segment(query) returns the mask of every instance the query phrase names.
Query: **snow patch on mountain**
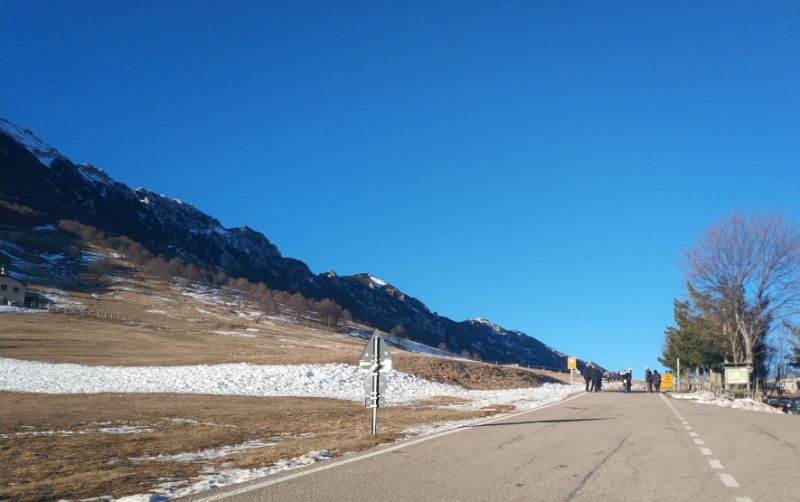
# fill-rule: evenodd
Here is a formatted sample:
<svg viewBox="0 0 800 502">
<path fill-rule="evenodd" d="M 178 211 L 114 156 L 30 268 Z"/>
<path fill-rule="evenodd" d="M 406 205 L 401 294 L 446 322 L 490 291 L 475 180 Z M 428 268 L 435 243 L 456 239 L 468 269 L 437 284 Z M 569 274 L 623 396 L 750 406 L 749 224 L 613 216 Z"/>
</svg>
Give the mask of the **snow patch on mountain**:
<svg viewBox="0 0 800 502">
<path fill-rule="evenodd" d="M 368 273 L 368 277 L 372 284 L 379 288 L 383 287 L 387 285 L 387 282 L 375 277 Z"/>
<path fill-rule="evenodd" d="M 500 335 L 504 335 L 508 333 L 508 331 L 496 324 L 492 322 L 487 319 L 479 317 L 474 319 L 469 320 L 469 322 L 474 323 L 481 324 L 490 328 L 496 333 Z"/>
<path fill-rule="evenodd" d="M 54 148 L 41 140 L 33 134 L 30 130 L 21 128 L 11 123 L 4 119 L 0 118 L 0 132 L 5 134 L 25 148 L 34 155 L 35 155 L 42 164 L 49 168 L 55 159 L 65 159 L 65 157 Z"/>
<path fill-rule="evenodd" d="M 112 179 L 102 169 L 90 164 L 81 164 L 76 167 L 79 175 L 91 183 L 98 186 L 102 187 L 113 183 Z"/>
</svg>

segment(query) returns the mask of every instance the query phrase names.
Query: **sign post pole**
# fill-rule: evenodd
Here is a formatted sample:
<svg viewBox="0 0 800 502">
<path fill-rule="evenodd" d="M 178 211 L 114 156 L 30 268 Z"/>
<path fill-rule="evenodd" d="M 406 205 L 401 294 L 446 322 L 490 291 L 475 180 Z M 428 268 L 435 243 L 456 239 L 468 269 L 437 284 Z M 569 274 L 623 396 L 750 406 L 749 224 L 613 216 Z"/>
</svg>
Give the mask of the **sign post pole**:
<svg viewBox="0 0 800 502">
<path fill-rule="evenodd" d="M 371 417 L 370 430 L 372 435 L 377 435 L 377 408 L 384 406 L 384 396 L 388 381 L 385 373 L 391 372 L 392 366 L 391 355 L 380 333 L 376 330 L 370 338 L 361 355 L 359 367 L 368 371 L 364 381 L 365 401 L 365 407 L 371 408 Z"/>
<path fill-rule="evenodd" d="M 380 384 L 378 376 L 379 374 L 377 369 L 372 373 L 373 382 L 373 386 L 371 414 L 371 434 L 376 436 L 377 428 L 377 409 L 379 404 L 378 401 L 380 398 Z M 380 366 L 380 354 L 379 347 L 381 338 L 377 338 L 372 345 L 373 349 L 373 360 L 377 365 L 379 369 Z"/>
</svg>

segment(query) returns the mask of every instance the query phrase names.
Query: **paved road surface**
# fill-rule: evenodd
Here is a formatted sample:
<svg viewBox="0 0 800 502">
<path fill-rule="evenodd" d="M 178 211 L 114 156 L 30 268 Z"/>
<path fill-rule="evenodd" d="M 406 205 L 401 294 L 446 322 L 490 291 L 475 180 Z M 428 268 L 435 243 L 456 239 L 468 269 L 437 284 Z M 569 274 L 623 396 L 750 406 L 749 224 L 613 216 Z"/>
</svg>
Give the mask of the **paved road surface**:
<svg viewBox="0 0 800 502">
<path fill-rule="evenodd" d="M 207 494 L 194 500 L 257 501 L 498 501 L 735 501 L 800 500 L 800 417 L 730 409 L 665 398 L 657 394 L 606 392 L 580 395 L 552 406 L 511 416 L 493 422 L 405 445 L 380 448 L 367 458 L 346 457 L 276 477 Z"/>
</svg>

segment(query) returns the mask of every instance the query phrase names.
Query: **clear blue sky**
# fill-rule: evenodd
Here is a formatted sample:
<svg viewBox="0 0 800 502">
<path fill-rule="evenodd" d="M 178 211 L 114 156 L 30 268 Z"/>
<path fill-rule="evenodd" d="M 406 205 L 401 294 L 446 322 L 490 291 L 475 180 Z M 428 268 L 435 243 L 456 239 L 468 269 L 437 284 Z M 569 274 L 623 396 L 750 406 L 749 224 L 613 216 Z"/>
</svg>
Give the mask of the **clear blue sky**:
<svg viewBox="0 0 800 502">
<path fill-rule="evenodd" d="M 303 259 L 316 273 L 332 269 L 341 275 L 369 271 L 422 300 L 433 310 L 458 320 L 482 316 L 510 329 L 520 329 L 565 352 L 615 368 L 633 367 L 637 376 L 660 355 L 663 328 L 672 321 L 672 299 L 683 294 L 680 255 L 702 229 L 731 210 L 780 210 L 795 218 L 800 212 L 800 6 L 797 2 L 275 2 L 87 2 L 0 1 L 0 115 L 34 132 L 74 161 L 94 163 L 131 187 L 143 186 L 189 202 L 230 226 L 248 225 L 266 234 L 286 256 Z"/>
</svg>

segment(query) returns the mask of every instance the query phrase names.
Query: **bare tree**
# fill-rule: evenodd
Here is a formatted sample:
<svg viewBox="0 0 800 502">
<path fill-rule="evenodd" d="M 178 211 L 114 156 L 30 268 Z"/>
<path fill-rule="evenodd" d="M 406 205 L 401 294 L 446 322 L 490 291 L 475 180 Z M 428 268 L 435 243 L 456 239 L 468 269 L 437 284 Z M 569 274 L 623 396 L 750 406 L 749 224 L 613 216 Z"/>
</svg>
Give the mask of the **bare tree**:
<svg viewBox="0 0 800 502">
<path fill-rule="evenodd" d="M 717 322 L 729 343 L 734 362 L 754 363 L 774 322 L 791 318 L 800 308 L 800 230 L 796 224 L 786 222 L 782 216 L 774 214 L 739 215 L 733 212 L 729 217 L 720 220 L 705 231 L 685 256 L 685 274 L 689 291 L 696 305 Z"/>
<path fill-rule="evenodd" d="M 405 339 L 408 338 L 408 334 L 403 326 L 398 324 L 394 326 L 390 332 L 391 335 L 397 338 Z"/>
</svg>

